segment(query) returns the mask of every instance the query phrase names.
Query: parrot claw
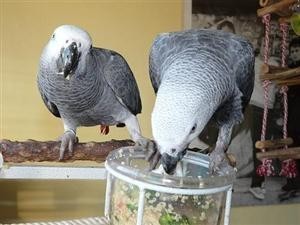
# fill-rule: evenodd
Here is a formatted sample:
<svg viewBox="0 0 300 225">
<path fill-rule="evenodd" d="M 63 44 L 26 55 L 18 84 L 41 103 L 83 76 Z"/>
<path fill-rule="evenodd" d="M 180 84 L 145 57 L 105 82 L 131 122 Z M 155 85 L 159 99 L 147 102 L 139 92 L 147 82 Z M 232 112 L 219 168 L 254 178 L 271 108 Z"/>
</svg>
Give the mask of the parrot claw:
<svg viewBox="0 0 300 225">
<path fill-rule="evenodd" d="M 154 156 L 157 151 L 155 143 L 152 141 L 150 142 L 149 142 L 146 148 L 147 153 L 145 159 L 148 161 L 150 161 L 153 156 Z"/>
<path fill-rule="evenodd" d="M 211 161 L 210 162 L 209 169 L 210 173 L 215 174 L 215 173 L 220 171 L 221 167 L 223 167 L 223 165 L 222 165 L 226 160 L 225 153 L 221 151 L 214 150 L 209 156 Z"/>
<path fill-rule="evenodd" d="M 151 140 L 150 139 L 145 147 L 148 152 L 147 153 L 145 158 L 149 163 L 149 170 L 152 171 L 157 165 L 160 160 L 161 156 L 160 152 L 158 150 L 156 145 L 154 141 Z"/>
<path fill-rule="evenodd" d="M 211 161 L 209 166 L 209 170 L 211 174 L 215 174 L 217 173 L 220 175 L 224 175 L 229 174 L 232 170 L 232 166 L 235 171 L 237 170 L 236 168 L 228 158 L 228 156 L 223 152 L 217 152 L 213 151 L 210 155 Z"/>
<path fill-rule="evenodd" d="M 145 149 L 145 151 L 147 151 L 145 158 L 145 160 L 149 162 L 149 170 L 152 171 L 157 165 L 161 157 L 160 152 L 157 150 L 156 143 L 148 138 L 142 137 L 135 141 L 135 146 L 139 146 Z"/>
<path fill-rule="evenodd" d="M 78 143 L 78 139 L 74 131 L 68 130 L 62 135 L 61 139 L 61 143 L 59 157 L 60 162 L 63 159 L 65 150 L 68 148 L 68 151 L 71 156 L 73 153 L 74 144 Z"/>
<path fill-rule="evenodd" d="M 155 168 L 159 162 L 161 158 L 161 155 L 159 151 L 156 151 L 153 155 L 148 161 L 149 161 L 149 169 L 151 172 L 154 168 L 155 170 Z"/>
<path fill-rule="evenodd" d="M 135 141 L 135 146 L 139 146 L 144 148 L 147 149 L 149 148 L 149 146 L 153 145 L 153 141 L 149 139 L 144 137 L 141 137 Z"/>
</svg>

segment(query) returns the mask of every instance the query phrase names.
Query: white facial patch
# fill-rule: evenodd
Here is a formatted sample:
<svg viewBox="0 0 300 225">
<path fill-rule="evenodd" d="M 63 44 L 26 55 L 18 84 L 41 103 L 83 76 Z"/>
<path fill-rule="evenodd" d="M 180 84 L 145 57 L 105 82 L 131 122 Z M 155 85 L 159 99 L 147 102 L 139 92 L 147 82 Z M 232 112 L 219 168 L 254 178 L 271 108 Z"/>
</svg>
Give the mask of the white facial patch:
<svg viewBox="0 0 300 225">
<path fill-rule="evenodd" d="M 87 32 L 80 28 L 72 25 L 62 25 L 55 29 L 48 43 L 47 48 L 47 53 L 49 56 L 56 57 L 59 55 L 61 49 L 64 48 L 68 47 L 72 42 L 76 42 L 79 51 L 84 54 L 85 53 L 89 50 L 92 44 L 92 41 L 90 36 Z"/>
</svg>

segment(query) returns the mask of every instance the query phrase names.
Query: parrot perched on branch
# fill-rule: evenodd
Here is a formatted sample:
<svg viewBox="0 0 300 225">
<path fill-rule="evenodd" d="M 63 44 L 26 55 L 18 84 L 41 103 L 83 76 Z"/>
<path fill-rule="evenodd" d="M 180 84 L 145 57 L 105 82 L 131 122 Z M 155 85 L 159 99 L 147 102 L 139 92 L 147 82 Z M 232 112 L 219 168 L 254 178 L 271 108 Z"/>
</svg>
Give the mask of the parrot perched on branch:
<svg viewBox="0 0 300 225">
<path fill-rule="evenodd" d="M 254 51 L 252 45 L 245 39 L 230 33 L 214 30 L 191 30 L 180 32 L 163 33 L 157 36 L 151 48 L 149 60 L 150 78 L 156 95 L 156 99 L 151 118 L 152 130 L 155 146 L 149 150 L 148 158 L 153 169 L 160 159 L 165 172 L 173 174 L 178 161 L 182 159 L 190 142 L 197 137 L 209 122 L 215 122 L 219 128 L 218 137 L 215 148 L 210 155 L 211 160 L 210 167 L 211 172 L 215 172 L 225 165 L 225 153 L 230 143 L 233 126 L 243 121 L 243 112 L 250 99 L 253 90 L 254 80 Z"/>
<path fill-rule="evenodd" d="M 38 87 L 42 98 L 49 111 L 54 115 L 61 118 L 64 126 L 64 133 L 61 138 L 60 159 L 62 159 L 65 150 L 68 149 L 71 153 L 76 140 L 76 128 L 80 126 L 90 126 L 101 125 L 101 130 L 104 134 L 108 132 L 108 126 L 117 125 L 126 126 L 133 140 L 140 145 L 147 143 L 147 139 L 142 136 L 136 115 L 141 112 L 142 106 L 138 86 L 131 70 L 125 59 L 118 53 L 111 50 L 93 47 L 91 38 L 89 34 L 81 28 L 71 25 L 62 25 L 55 29 L 41 55 L 37 79 L 38 83 Z"/>
</svg>

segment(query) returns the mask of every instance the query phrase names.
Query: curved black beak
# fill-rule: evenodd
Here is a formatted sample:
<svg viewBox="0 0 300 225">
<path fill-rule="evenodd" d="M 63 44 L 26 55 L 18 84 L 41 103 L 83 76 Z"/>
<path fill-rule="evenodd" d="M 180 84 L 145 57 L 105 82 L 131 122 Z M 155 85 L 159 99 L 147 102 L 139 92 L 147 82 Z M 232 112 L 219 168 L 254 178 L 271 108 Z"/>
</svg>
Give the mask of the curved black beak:
<svg viewBox="0 0 300 225">
<path fill-rule="evenodd" d="M 162 154 L 161 159 L 161 164 L 162 164 L 164 169 L 166 173 L 171 175 L 174 174 L 176 167 L 178 162 L 183 158 L 187 151 L 185 148 L 184 150 L 179 153 L 177 157 L 175 157 L 171 156 L 166 153 Z"/>
<path fill-rule="evenodd" d="M 76 42 L 72 42 L 68 47 L 64 48 L 61 49 L 61 52 L 60 57 L 58 61 L 58 64 L 59 72 L 63 74 L 66 79 L 70 74 L 76 70 L 78 63 L 80 55 L 79 51 L 78 53 L 78 48 Z"/>
<path fill-rule="evenodd" d="M 174 173 L 177 165 L 178 160 L 179 161 L 177 157 L 173 157 L 165 153 L 163 153 L 161 158 L 161 162 L 166 173 L 171 175 L 172 174 Z"/>
</svg>

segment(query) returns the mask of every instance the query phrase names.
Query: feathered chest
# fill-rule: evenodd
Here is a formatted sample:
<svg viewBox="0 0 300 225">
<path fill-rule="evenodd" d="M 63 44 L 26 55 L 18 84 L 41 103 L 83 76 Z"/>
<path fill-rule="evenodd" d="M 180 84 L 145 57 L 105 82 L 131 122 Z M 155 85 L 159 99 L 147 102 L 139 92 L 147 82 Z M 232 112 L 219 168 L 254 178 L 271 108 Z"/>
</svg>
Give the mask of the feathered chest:
<svg viewBox="0 0 300 225">
<path fill-rule="evenodd" d="M 53 71 L 48 68 L 41 68 L 38 78 L 38 82 L 40 90 L 46 96 L 48 100 L 54 104 L 61 110 L 75 112 L 81 112 L 93 108 L 97 103 L 103 91 L 103 85 L 100 79 L 100 76 L 92 76 L 92 74 L 76 74 L 71 75 L 69 79 L 64 78 L 64 76 Z"/>
</svg>

